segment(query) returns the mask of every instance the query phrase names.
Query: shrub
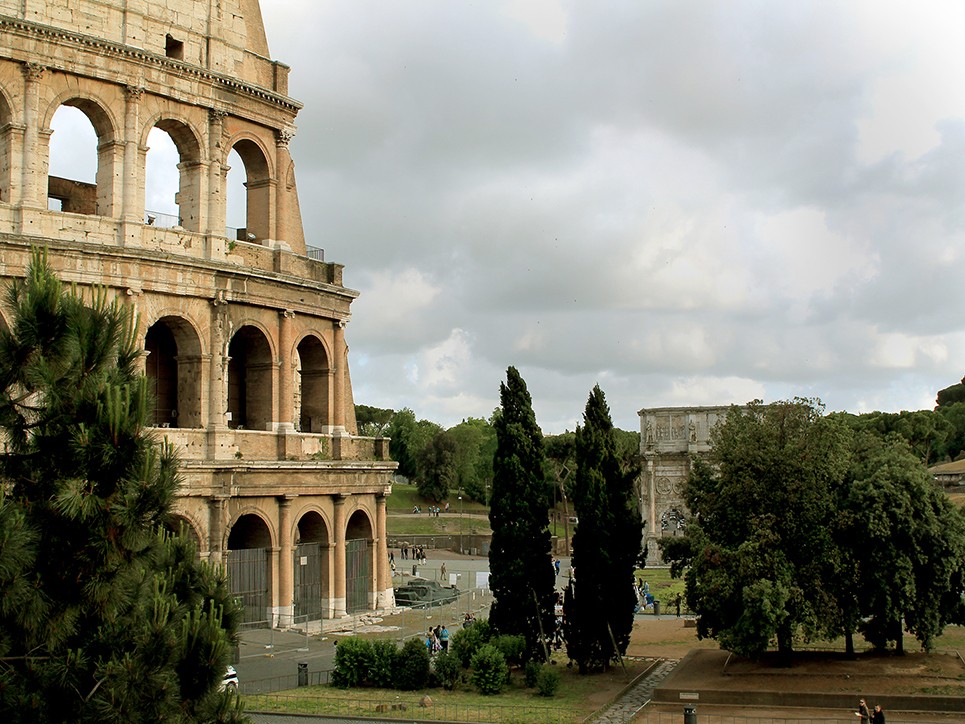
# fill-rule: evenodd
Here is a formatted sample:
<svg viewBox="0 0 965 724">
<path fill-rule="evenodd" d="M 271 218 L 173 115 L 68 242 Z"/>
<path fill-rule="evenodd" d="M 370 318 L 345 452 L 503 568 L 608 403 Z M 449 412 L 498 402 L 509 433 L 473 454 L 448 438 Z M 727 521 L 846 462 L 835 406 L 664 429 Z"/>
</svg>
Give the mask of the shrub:
<svg viewBox="0 0 965 724">
<path fill-rule="evenodd" d="M 381 639 L 373 641 L 371 647 L 371 659 L 367 679 L 372 686 L 383 688 L 391 688 L 393 684 L 393 665 L 397 650 L 396 645 L 394 641 Z"/>
<path fill-rule="evenodd" d="M 537 678 L 543 666 L 539 661 L 532 659 L 524 665 L 524 680 L 526 688 L 535 688 L 537 684 Z"/>
<path fill-rule="evenodd" d="M 393 683 L 395 688 L 403 690 L 413 690 L 425 687 L 428 681 L 430 672 L 430 657 L 423 642 L 417 637 L 408 639 L 400 650 L 395 653 L 393 664 Z"/>
<path fill-rule="evenodd" d="M 342 688 L 349 688 L 363 685 L 370 669 L 372 656 L 372 649 L 370 641 L 356 637 L 349 637 L 338 642 L 336 647 L 332 680 L 333 685 Z"/>
<path fill-rule="evenodd" d="M 509 668 L 502 653 L 493 644 L 484 644 L 474 655 L 471 662 L 473 672 L 471 678 L 472 682 L 482 694 L 499 694 L 507 681 Z"/>
<path fill-rule="evenodd" d="M 453 690 L 458 680 L 460 673 L 460 664 L 459 660 L 453 653 L 444 651 L 435 656 L 432 663 L 433 671 L 438 682 L 442 687 L 448 690 Z"/>
<path fill-rule="evenodd" d="M 552 667 L 548 666 L 543 666 L 537 677 L 537 691 L 540 696 L 549 697 L 554 696 L 559 686 L 560 680 L 560 675 L 558 671 Z"/>
<path fill-rule="evenodd" d="M 450 641 L 450 648 L 457 657 L 464 668 L 469 668 L 472 658 L 481 646 L 489 642 L 491 635 L 491 630 L 487 619 L 479 619 L 472 624 L 457 631 Z"/>
<path fill-rule="evenodd" d="M 520 635 L 504 635 L 493 637 L 490 642 L 502 653 L 508 665 L 513 666 L 520 666 L 526 649 L 526 641 L 524 636 Z"/>
</svg>

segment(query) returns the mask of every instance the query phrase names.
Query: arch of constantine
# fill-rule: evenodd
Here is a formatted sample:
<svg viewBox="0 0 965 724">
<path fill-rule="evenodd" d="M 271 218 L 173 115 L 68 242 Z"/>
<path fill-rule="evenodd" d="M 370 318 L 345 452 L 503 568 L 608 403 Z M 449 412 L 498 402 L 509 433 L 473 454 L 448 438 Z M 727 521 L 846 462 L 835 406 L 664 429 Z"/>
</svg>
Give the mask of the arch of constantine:
<svg viewBox="0 0 965 724">
<path fill-rule="evenodd" d="M 357 292 L 342 286 L 342 266 L 324 260 L 324 251 L 305 242 L 289 145 L 300 105 L 288 96 L 288 67 L 270 59 L 258 0 L 0 0 L 0 281 L 23 275 L 32 247 L 46 246 L 52 265 L 66 282 L 104 285 L 137 311 L 145 372 L 155 391 L 154 425 L 181 453 L 183 482 L 176 505 L 180 523 L 195 538 L 202 558 L 226 565 L 232 589 L 245 603 L 245 621 L 284 626 L 393 605 L 385 537 L 386 501 L 395 464 L 388 459 L 388 440 L 358 437 L 344 330 Z M 96 174 L 92 182 L 49 176 L 52 118 L 65 105 L 83 113 L 96 135 Z M 177 152 L 177 213 L 168 220 L 146 208 L 148 136 L 155 129 L 167 134 Z M 227 157 L 233 150 L 245 165 L 245 227 L 231 230 L 226 224 Z"/>
<path fill-rule="evenodd" d="M 706 455 L 711 449 L 710 433 L 716 424 L 725 417 L 730 407 L 675 407 L 642 409 L 638 412 L 641 426 L 640 439 L 642 468 L 640 482 L 640 505 L 648 565 L 660 565 L 662 561 L 658 539 L 682 534 L 690 514 L 684 499 L 685 486 L 691 470 L 693 457 Z"/>
</svg>

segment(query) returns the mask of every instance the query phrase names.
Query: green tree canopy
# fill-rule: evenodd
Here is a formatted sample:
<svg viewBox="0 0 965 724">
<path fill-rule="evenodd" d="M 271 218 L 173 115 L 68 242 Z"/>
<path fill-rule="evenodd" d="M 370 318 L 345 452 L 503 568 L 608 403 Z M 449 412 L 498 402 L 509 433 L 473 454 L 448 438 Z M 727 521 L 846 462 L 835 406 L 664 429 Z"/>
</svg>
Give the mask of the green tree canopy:
<svg viewBox="0 0 965 724">
<path fill-rule="evenodd" d="M 436 434 L 425 448 L 419 453 L 418 478 L 417 486 L 420 494 L 425 498 L 439 502 L 444 500 L 455 483 L 457 474 L 456 463 L 457 444 L 455 439 L 446 431 L 441 431 Z"/>
<path fill-rule="evenodd" d="M 482 503 L 487 503 L 488 491 L 491 487 L 493 474 L 493 460 L 496 448 L 496 435 L 494 427 L 489 421 L 479 418 L 468 418 L 447 431 L 456 443 L 455 461 L 456 469 L 456 485 L 472 499 Z"/>
<path fill-rule="evenodd" d="M 583 417 L 584 425 L 577 428 L 575 437 L 576 471 L 573 495 L 574 506 L 580 522 L 573 544 L 573 561 L 576 577 L 565 603 L 567 645 L 569 656 L 577 662 L 581 673 L 603 669 L 626 651 L 632 629 L 635 600 L 633 575 L 641 544 L 641 521 L 635 504 L 634 483 L 640 471 L 636 464 L 624 465 L 618 447 L 618 439 L 603 392 L 597 384 L 590 394 Z"/>
<path fill-rule="evenodd" d="M 241 718 L 238 702 L 219 690 L 239 617 L 222 574 L 199 561 L 191 543 L 163 531 L 171 522 L 171 502 L 178 483 L 178 462 L 170 446 L 159 443 L 148 426 L 149 397 L 144 377 L 138 372 L 135 328 L 127 308 L 109 299 L 105 289 L 92 289 L 85 304 L 79 292 L 67 291 L 51 271 L 44 255 L 36 252 L 26 279 L 13 282 L 5 298 L 12 326 L 0 332 L 0 430 L 6 440 L 0 466 L 0 713 L 5 721 L 145 722 L 150 721 L 226 721 Z"/>
<path fill-rule="evenodd" d="M 391 409 L 374 407 L 360 404 L 356 404 L 355 409 L 359 435 L 370 437 L 378 437 L 385 436 L 396 411 Z"/>
<path fill-rule="evenodd" d="M 755 400 L 745 408 L 732 408 L 713 432 L 709 465 L 696 460 L 688 485 L 687 502 L 693 515 L 684 536 L 662 544 L 665 559 L 672 560 L 675 572 L 687 565 L 686 592 L 689 607 L 698 613 L 698 636 L 716 638 L 723 647 L 752 656 L 763 651 L 772 637 L 777 639 L 779 651 L 790 657 L 794 636 L 814 637 L 826 634 L 826 607 L 833 602 L 824 580 L 822 565 L 834 549 L 828 526 L 834 503 L 833 489 L 845 475 L 848 463 L 849 430 L 834 419 L 823 416 L 820 401 L 797 399 L 768 405 Z"/>
<path fill-rule="evenodd" d="M 498 633 L 525 636 L 529 657 L 545 657 L 542 636 L 549 634 L 554 623 L 554 584 L 548 516 L 549 502 L 543 477 L 544 461 L 541 432 L 537 424 L 530 395 L 522 378 L 514 367 L 508 367 L 506 383 L 500 385 L 501 406 L 494 423 L 497 445 L 493 463 L 493 484 L 489 515 L 493 534 L 489 557 L 491 573 L 490 586 L 494 597 L 489 622 Z"/>
<path fill-rule="evenodd" d="M 390 454 L 393 460 L 399 463 L 398 474 L 402 475 L 417 483 L 419 469 L 419 456 L 437 434 L 444 429 L 439 425 L 426 420 L 417 420 L 413 411 L 408 408 L 404 408 L 393 415 L 385 434 L 391 438 L 390 445 Z"/>
</svg>

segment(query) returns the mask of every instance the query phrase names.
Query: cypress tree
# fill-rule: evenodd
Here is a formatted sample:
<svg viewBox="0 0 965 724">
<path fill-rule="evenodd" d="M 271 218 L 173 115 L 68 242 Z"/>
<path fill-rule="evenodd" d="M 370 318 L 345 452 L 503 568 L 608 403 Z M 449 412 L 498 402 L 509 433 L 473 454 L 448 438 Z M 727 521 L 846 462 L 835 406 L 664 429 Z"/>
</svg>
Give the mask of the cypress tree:
<svg viewBox="0 0 965 724">
<path fill-rule="evenodd" d="M 613 425 L 604 394 L 597 384 L 590 394 L 584 413 L 584 424 L 576 429 L 576 477 L 573 496 L 574 505 L 579 521 L 573 544 L 573 564 L 575 575 L 564 601 L 568 655 L 578 663 L 581 674 L 603 669 L 626 651 L 633 623 L 634 604 L 633 575 L 641 544 L 641 525 L 634 499 L 634 484 L 639 469 L 621 465 Z"/>
<path fill-rule="evenodd" d="M 239 618 L 223 573 L 199 562 L 192 543 L 169 532 L 172 500 L 178 484 L 178 461 L 171 447 L 158 441 L 148 426 L 149 399 L 146 382 L 136 365 L 140 353 L 132 315 L 103 289 L 93 289 L 86 304 L 77 290 L 69 290 L 54 276 L 43 253 L 36 251 L 26 278 L 12 283 L 5 299 L 11 326 L 0 331 L 0 434 L 6 442 L 0 460 L 0 717 L 5 721 L 139 722 L 144 721 L 233 721 L 242 718 L 239 700 L 232 693 L 219 691 Z"/>
<path fill-rule="evenodd" d="M 490 507 L 490 520 L 493 533 L 489 557 L 491 573 L 490 584 L 494 597 L 489 622 L 499 634 L 522 635 L 526 638 L 528 656 L 542 659 L 545 654 L 540 632 L 548 636 L 552 633 L 555 577 L 552 563 L 548 513 L 551 499 L 543 475 L 544 455 L 542 437 L 525 383 L 514 367 L 508 367 L 506 383 L 500 386 L 500 408 L 495 415 L 496 451 L 493 462 L 493 483 Z"/>
</svg>

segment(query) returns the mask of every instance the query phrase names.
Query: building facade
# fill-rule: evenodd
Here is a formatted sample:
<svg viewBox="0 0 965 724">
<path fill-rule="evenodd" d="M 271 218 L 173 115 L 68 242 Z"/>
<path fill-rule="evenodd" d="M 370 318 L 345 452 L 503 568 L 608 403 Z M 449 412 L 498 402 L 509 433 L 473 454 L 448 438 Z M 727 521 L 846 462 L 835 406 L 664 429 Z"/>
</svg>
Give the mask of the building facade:
<svg viewBox="0 0 965 724">
<path fill-rule="evenodd" d="M 662 559 L 658 543 L 659 539 L 682 534 L 690 515 L 684 499 L 685 486 L 691 471 L 693 457 L 706 455 L 711 449 L 710 432 L 731 408 L 725 407 L 675 407 L 642 409 L 638 412 L 641 426 L 641 453 L 640 503 L 648 565 L 661 565 Z"/>
<path fill-rule="evenodd" d="M 358 437 L 345 333 L 356 292 L 342 285 L 342 266 L 325 261 L 322 250 L 305 244 L 289 142 L 300 105 L 288 96 L 288 67 L 270 59 L 258 0 L 0 0 L 0 281 L 23 275 L 33 247 L 46 247 L 53 266 L 66 283 L 106 286 L 137 312 L 145 372 L 156 393 L 154 420 L 158 434 L 176 445 L 184 464 L 175 520 L 194 536 L 202 558 L 227 565 L 232 590 L 244 601 L 246 622 L 283 626 L 333 618 L 394 605 L 385 538 L 386 501 L 395 464 L 388 459 L 388 440 Z M 93 183 L 49 176 L 51 119 L 63 105 L 82 111 L 96 133 L 97 172 Z M 177 215 L 166 224 L 146 208 L 148 135 L 154 128 L 167 133 L 177 150 Z M 241 230 L 226 227 L 227 156 L 232 150 L 242 159 L 246 178 L 246 225 Z"/>
</svg>

